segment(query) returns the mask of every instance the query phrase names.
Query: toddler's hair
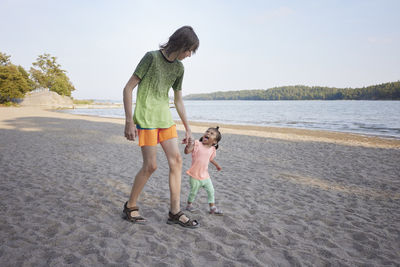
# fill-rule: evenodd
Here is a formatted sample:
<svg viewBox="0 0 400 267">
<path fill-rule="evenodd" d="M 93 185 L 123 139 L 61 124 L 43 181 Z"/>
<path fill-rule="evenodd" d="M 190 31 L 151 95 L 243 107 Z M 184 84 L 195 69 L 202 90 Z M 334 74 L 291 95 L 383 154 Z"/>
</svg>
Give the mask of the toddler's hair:
<svg viewBox="0 0 400 267">
<path fill-rule="evenodd" d="M 190 50 L 194 53 L 195 53 L 199 46 L 199 40 L 196 34 L 191 26 L 183 26 L 175 31 L 169 38 L 168 42 L 162 45 L 160 45 L 160 49 L 164 49 L 168 57 L 171 53 L 172 53 L 177 51 L 182 52 Z"/>
<path fill-rule="evenodd" d="M 214 127 L 216 128 L 211 127 L 207 130 L 212 130 L 216 132 L 217 133 L 216 138 L 217 144 L 214 145 L 217 150 L 219 146 L 218 147 L 218 143 L 222 138 L 222 136 L 219 130 L 219 126 Z M 201 142 L 202 142 L 202 138 L 204 137 L 202 137 L 198 140 Z"/>
</svg>

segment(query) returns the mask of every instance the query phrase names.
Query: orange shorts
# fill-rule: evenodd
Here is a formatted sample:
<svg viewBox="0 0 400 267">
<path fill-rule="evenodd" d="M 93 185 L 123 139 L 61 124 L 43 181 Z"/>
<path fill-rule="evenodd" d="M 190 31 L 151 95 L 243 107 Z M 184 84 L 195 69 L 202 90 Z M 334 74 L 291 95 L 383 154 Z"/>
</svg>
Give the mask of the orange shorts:
<svg viewBox="0 0 400 267">
<path fill-rule="evenodd" d="M 141 129 L 138 126 L 139 146 L 156 146 L 157 144 L 170 139 L 178 137 L 176 127 L 176 125 L 174 125 L 168 128 L 145 129 Z"/>
</svg>

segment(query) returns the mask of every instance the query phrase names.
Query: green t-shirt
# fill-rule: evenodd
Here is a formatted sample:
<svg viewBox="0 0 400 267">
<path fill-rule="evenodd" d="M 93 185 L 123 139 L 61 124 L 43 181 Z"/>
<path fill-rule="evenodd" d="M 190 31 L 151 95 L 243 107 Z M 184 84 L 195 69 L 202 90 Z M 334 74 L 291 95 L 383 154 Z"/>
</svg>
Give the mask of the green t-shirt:
<svg viewBox="0 0 400 267">
<path fill-rule="evenodd" d="M 168 128 L 175 124 L 172 118 L 169 106 L 169 98 L 168 93 L 171 87 L 175 90 L 182 90 L 182 85 L 184 70 L 183 64 L 178 59 L 170 63 L 159 50 L 146 53 L 139 63 L 134 72 L 134 74 L 141 79 L 138 86 L 135 110 L 134 113 L 134 122 L 142 128 Z"/>
</svg>

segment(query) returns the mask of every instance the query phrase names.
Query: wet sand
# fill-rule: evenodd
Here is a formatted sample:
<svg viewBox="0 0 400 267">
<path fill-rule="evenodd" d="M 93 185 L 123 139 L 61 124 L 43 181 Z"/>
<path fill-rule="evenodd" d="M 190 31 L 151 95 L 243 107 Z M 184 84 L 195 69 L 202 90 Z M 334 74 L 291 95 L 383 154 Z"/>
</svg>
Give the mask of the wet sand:
<svg viewBox="0 0 400 267">
<path fill-rule="evenodd" d="M 169 204 L 168 171 L 166 159 L 160 147 L 158 154 L 158 168 L 145 187 L 140 199 L 141 214 L 148 219 L 147 225 L 136 225 L 122 219 L 122 207 L 129 194 L 133 179 L 142 162 L 140 150 L 135 142 L 128 142 L 123 136 L 124 120 L 72 115 L 34 108 L 0 108 L 0 237 L 2 241 L 0 248 L 0 266 L 216 266 L 369 266 L 400 266 L 400 141 L 349 134 L 267 127 L 251 127 L 220 125 L 223 136 L 216 159 L 223 169 L 219 172 L 210 164 L 210 172 L 215 187 L 217 204 L 226 214 L 221 217 L 208 215 L 206 192 L 202 190 L 195 202 L 198 212 L 187 214 L 200 221 L 200 229 L 186 229 L 166 224 Z M 197 139 L 211 125 L 192 122 L 192 129 Z M 185 204 L 189 189 L 188 176 L 183 174 L 181 204 Z M 190 155 L 183 155 L 183 170 L 190 167 Z M 179 137 L 183 138 L 182 126 L 178 125 Z"/>
</svg>

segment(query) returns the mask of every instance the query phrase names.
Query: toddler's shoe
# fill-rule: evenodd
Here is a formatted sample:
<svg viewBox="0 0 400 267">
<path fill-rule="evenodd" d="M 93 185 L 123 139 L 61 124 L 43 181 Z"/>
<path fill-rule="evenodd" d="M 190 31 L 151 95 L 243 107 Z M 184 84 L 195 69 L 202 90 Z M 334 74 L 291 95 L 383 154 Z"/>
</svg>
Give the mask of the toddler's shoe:
<svg viewBox="0 0 400 267">
<path fill-rule="evenodd" d="M 210 212 L 208 213 L 215 215 L 221 215 L 219 216 L 223 215 L 223 212 L 220 210 L 215 206 L 214 206 L 210 208 Z"/>
<path fill-rule="evenodd" d="M 186 210 L 190 212 L 191 212 L 195 211 L 195 207 L 194 209 L 193 205 L 189 204 L 186 206 Z"/>
</svg>

